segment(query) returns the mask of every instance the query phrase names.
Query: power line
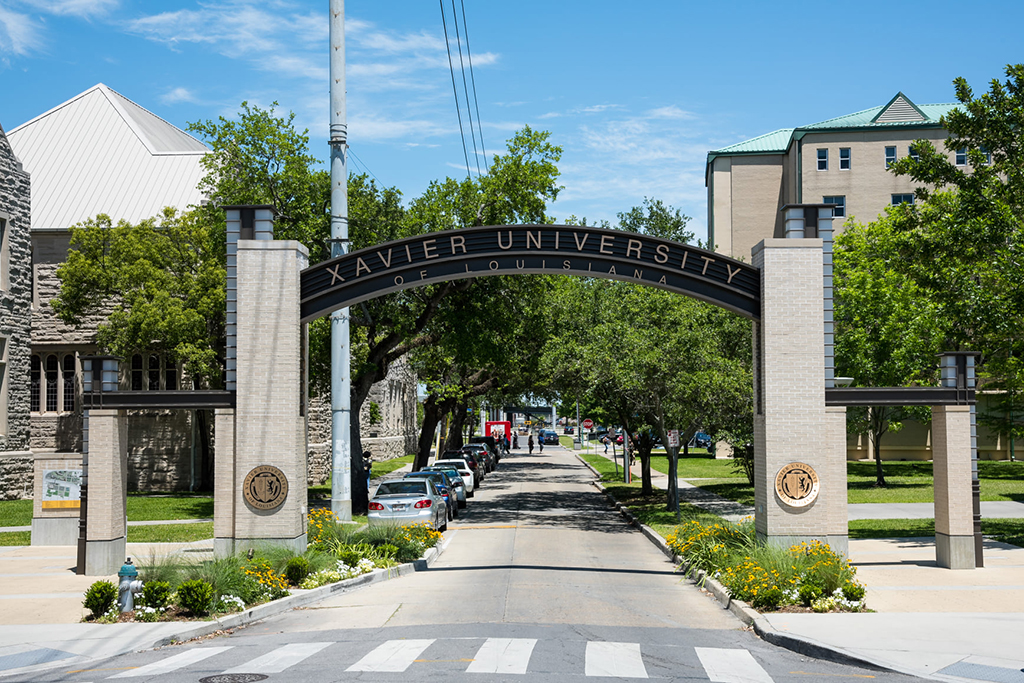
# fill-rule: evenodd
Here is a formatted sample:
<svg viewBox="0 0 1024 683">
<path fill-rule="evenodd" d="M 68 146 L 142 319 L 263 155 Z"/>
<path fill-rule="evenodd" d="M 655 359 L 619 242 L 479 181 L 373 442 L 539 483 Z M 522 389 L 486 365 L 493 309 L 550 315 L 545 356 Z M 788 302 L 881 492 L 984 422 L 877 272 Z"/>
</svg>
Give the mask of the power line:
<svg viewBox="0 0 1024 683">
<path fill-rule="evenodd" d="M 472 60 L 468 32 L 468 23 L 466 19 L 465 12 L 464 0 L 460 0 L 463 17 L 463 33 L 465 34 L 467 45 L 467 54 L 470 70 L 470 77 L 472 85 L 474 102 L 476 108 L 477 120 L 477 125 L 480 133 L 481 147 L 483 153 L 485 168 L 489 171 L 488 160 L 482 130 L 482 121 L 480 115 Z"/>
<path fill-rule="evenodd" d="M 463 127 L 461 119 L 461 110 L 458 101 L 457 89 L 454 74 L 454 69 L 452 61 L 444 11 L 443 0 L 439 0 L 439 4 L 441 11 L 442 23 L 443 25 L 451 77 L 455 99 L 461 139 L 466 163 L 467 174 L 471 179 L 471 172 L 468 157 L 468 152 L 465 140 Z"/>
<path fill-rule="evenodd" d="M 482 174 L 480 169 L 479 158 L 476 142 L 476 136 L 473 127 L 473 123 L 472 110 L 469 104 L 469 91 L 467 82 L 465 65 L 463 60 L 457 15 L 455 4 L 455 0 L 452 0 L 453 18 L 456 32 L 457 44 L 460 60 L 460 65 L 464 87 L 465 99 L 467 107 L 467 115 L 470 123 L 472 143 L 474 150 L 474 160 L 476 164 L 478 172 L 478 176 Z"/>
<path fill-rule="evenodd" d="M 364 169 L 370 176 L 374 178 L 378 184 L 380 184 L 382 189 L 384 187 L 383 183 L 373 173 L 369 168 L 355 153 L 349 145 L 348 149 L 349 153 Z"/>
</svg>

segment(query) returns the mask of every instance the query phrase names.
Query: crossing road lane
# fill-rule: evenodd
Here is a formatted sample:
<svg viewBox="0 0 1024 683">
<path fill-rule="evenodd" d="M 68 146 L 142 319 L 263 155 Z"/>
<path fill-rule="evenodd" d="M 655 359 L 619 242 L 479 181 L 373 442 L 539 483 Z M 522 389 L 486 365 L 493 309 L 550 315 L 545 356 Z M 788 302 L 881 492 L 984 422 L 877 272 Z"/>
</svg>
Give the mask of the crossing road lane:
<svg viewBox="0 0 1024 683">
<path fill-rule="evenodd" d="M 191 649 L 150 664 L 108 677 L 112 679 L 146 677 L 169 673 L 232 649 L 232 646 L 223 646 L 221 647 L 208 647 Z"/>
<path fill-rule="evenodd" d="M 585 676 L 595 676 L 629 678 L 648 678 L 647 672 L 642 659 L 639 643 L 603 642 L 588 642 L 586 649 Z"/>
<path fill-rule="evenodd" d="M 536 644 L 537 639 L 507 638 L 488 638 L 477 652 L 473 661 L 466 670 L 469 673 L 516 674 L 526 674 L 533 650 Z"/>
<path fill-rule="evenodd" d="M 254 674 L 264 674 L 279 673 L 328 647 L 335 643 L 329 642 L 315 642 L 313 643 L 295 643 L 286 645 L 239 666 L 225 670 L 223 674 L 249 673 Z"/>
<path fill-rule="evenodd" d="M 744 649 L 698 648 L 695 651 L 710 681 L 722 683 L 773 683 L 773 679 L 768 674 L 754 659 L 750 652 Z"/>
<path fill-rule="evenodd" d="M 433 643 L 433 639 L 427 640 L 390 640 L 377 647 L 364 657 L 345 670 L 349 672 L 403 672 Z"/>
</svg>

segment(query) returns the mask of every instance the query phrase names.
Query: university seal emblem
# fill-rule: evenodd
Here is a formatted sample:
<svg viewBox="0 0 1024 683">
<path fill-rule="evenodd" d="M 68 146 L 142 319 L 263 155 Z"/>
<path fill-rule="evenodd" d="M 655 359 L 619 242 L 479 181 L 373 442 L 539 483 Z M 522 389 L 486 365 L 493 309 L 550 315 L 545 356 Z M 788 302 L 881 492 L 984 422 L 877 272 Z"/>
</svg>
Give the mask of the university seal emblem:
<svg viewBox="0 0 1024 683">
<path fill-rule="evenodd" d="M 777 474 L 775 482 L 776 493 L 783 503 L 791 507 L 804 507 L 810 505 L 816 498 L 819 492 L 819 480 L 817 474 L 811 466 L 803 463 L 790 463 L 782 468 Z"/>
<path fill-rule="evenodd" d="M 253 507 L 263 510 L 271 510 L 282 504 L 287 496 L 288 490 L 288 482 L 283 472 L 274 466 L 264 465 L 255 468 L 248 473 L 243 484 L 243 494 L 247 502 Z"/>
</svg>

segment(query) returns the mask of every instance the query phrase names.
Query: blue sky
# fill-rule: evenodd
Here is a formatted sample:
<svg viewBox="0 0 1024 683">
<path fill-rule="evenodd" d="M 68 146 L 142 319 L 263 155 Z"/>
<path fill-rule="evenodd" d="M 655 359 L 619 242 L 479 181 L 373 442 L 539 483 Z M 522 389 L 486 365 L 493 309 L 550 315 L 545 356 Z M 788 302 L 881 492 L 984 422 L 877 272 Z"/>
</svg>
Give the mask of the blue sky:
<svg viewBox="0 0 1024 683">
<path fill-rule="evenodd" d="M 1024 61 L 1024 2 L 928 2 L 613 2 L 602 0 L 519 0 L 512 2 L 465 0 L 484 141 L 488 155 L 500 150 L 507 136 L 525 124 L 550 131 L 565 151 L 560 167 L 565 190 L 550 210 L 560 220 L 570 215 L 609 220 L 648 196 L 660 198 L 693 217 L 692 228 L 703 237 L 706 221 L 705 159 L 707 151 L 779 128 L 805 124 L 886 103 L 900 89 L 918 104 L 953 101 L 952 78 L 963 75 L 979 91 L 1009 63 Z M 310 130 L 313 153 L 327 158 L 327 0 L 0 0 L 0 122 L 7 131 L 101 81 L 182 128 L 190 121 L 234 115 L 243 99 L 265 107 L 276 100 Z M 367 168 L 384 184 L 397 186 L 408 198 L 419 194 L 431 179 L 466 173 L 437 1 L 348 0 L 347 13 L 349 138 L 357 171 Z"/>
</svg>

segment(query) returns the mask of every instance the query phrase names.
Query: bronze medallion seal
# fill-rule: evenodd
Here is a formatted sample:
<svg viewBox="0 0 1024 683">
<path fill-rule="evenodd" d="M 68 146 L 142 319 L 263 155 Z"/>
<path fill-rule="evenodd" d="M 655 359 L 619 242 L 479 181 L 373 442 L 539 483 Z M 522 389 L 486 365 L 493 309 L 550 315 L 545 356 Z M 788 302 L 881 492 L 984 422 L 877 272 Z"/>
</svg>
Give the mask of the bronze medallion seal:
<svg viewBox="0 0 1024 683">
<path fill-rule="evenodd" d="M 243 494 L 247 502 L 256 509 L 267 510 L 274 509 L 282 504 L 287 496 L 288 490 L 288 482 L 283 472 L 274 466 L 264 465 L 255 468 L 248 473 L 243 484 Z"/>
<path fill-rule="evenodd" d="M 791 507 L 804 507 L 813 503 L 819 492 L 820 485 L 818 477 L 814 469 L 805 463 L 791 463 L 780 469 L 776 477 L 775 484 L 776 493 L 783 503 Z"/>
</svg>

